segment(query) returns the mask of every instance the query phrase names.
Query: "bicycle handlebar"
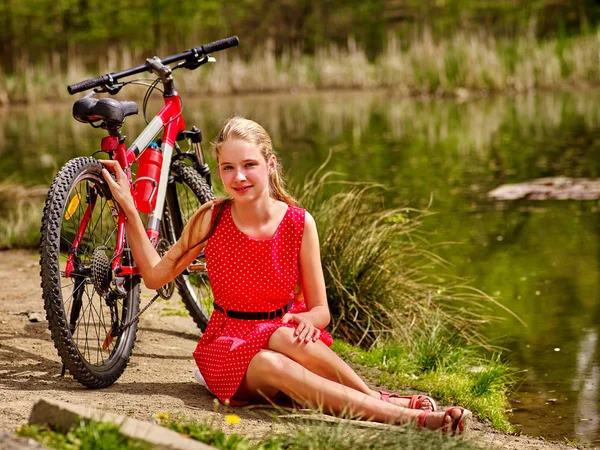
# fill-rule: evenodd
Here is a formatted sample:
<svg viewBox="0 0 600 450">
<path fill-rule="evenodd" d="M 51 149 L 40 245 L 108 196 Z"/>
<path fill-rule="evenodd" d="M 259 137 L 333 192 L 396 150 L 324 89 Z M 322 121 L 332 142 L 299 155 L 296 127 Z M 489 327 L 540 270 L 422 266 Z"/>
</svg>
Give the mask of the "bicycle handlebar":
<svg viewBox="0 0 600 450">
<path fill-rule="evenodd" d="M 239 45 L 239 40 L 237 36 L 234 36 L 227 38 L 210 43 L 200 47 L 195 48 L 196 51 L 201 54 L 206 54 L 219 51 Z"/>
<path fill-rule="evenodd" d="M 145 64 L 119 72 L 111 73 L 78 82 L 67 87 L 69 94 L 73 94 L 111 83 L 119 79 L 149 70 L 149 66 Z M 219 51 L 239 45 L 239 40 L 236 35 L 231 37 L 216 41 L 197 47 L 190 49 L 178 54 L 167 57 L 161 60 L 163 64 L 168 64 L 195 56 L 206 55 L 210 53 Z"/>
</svg>

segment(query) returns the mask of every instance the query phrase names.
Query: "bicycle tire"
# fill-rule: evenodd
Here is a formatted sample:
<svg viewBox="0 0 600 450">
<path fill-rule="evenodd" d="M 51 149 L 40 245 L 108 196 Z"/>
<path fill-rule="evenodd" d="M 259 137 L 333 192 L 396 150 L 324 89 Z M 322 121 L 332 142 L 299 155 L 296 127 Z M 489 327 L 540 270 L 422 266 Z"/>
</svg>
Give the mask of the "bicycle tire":
<svg viewBox="0 0 600 450">
<path fill-rule="evenodd" d="M 172 245 L 179 238 L 185 225 L 202 204 L 215 199 L 214 193 L 211 188 L 194 168 L 180 160 L 175 160 L 171 166 L 172 182 L 169 183 L 165 205 L 165 212 L 163 216 L 163 233 Z M 194 321 L 203 333 L 206 328 L 208 321 L 213 309 L 213 299 L 206 269 L 190 273 L 185 272 L 176 279 L 177 288 L 183 302 Z M 203 262 L 203 253 L 197 261 Z"/>
<path fill-rule="evenodd" d="M 40 269 L 42 293 L 49 327 L 54 344 L 64 365 L 78 382 L 89 388 L 101 388 L 111 385 L 121 376 L 129 361 L 135 342 L 137 330 L 137 321 L 125 330 L 103 349 L 103 345 L 112 325 L 129 321 L 138 313 L 140 299 L 139 276 L 127 277 L 124 285 L 126 293 L 122 297 L 113 299 L 110 308 L 104 290 L 110 283 L 111 270 L 109 262 L 114 255 L 116 239 L 116 225 L 110 209 L 111 193 L 101 174 L 102 166 L 95 158 L 81 157 L 67 162 L 55 177 L 46 200 L 42 219 L 40 249 Z M 91 216 L 78 246 L 73 245 L 73 239 L 88 206 L 93 203 Z M 70 251 L 75 253 L 73 276 L 65 277 L 66 262 Z"/>
</svg>

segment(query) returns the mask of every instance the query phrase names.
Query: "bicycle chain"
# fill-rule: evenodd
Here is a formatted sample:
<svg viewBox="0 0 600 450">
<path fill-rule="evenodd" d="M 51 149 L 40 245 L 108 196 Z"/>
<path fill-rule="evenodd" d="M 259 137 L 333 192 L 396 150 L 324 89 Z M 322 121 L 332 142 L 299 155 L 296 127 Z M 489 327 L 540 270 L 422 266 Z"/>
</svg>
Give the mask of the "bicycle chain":
<svg viewBox="0 0 600 450">
<path fill-rule="evenodd" d="M 157 293 L 142 310 L 138 312 L 138 314 L 128 322 L 121 326 L 119 330 L 119 335 L 120 335 L 128 328 L 139 319 L 139 318 L 153 303 L 159 296 L 160 298 L 160 294 Z"/>
</svg>

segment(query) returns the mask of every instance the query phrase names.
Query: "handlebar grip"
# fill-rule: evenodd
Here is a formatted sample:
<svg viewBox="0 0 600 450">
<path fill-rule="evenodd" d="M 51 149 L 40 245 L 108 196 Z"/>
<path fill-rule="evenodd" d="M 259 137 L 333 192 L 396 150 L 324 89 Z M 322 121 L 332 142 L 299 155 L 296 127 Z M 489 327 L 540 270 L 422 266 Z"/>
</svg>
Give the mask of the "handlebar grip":
<svg viewBox="0 0 600 450">
<path fill-rule="evenodd" d="M 69 94 L 73 95 L 73 94 L 87 90 L 96 87 L 101 86 L 109 82 L 112 78 L 108 75 L 104 75 L 90 79 L 85 80 L 74 84 L 67 87 Z"/>
<path fill-rule="evenodd" d="M 237 36 L 233 36 L 228 38 L 227 38 L 210 43 L 196 48 L 197 51 L 202 54 L 206 54 L 223 50 L 229 48 L 234 47 L 239 45 L 239 40 Z"/>
</svg>

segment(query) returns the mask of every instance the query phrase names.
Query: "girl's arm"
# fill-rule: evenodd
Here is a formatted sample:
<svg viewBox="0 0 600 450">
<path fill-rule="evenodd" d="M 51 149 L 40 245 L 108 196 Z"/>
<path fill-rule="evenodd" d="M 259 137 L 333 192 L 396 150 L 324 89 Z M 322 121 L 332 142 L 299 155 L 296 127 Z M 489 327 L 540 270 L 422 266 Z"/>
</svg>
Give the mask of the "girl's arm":
<svg viewBox="0 0 600 450">
<path fill-rule="evenodd" d="M 196 241 L 193 239 L 199 236 L 204 236 L 210 225 L 210 214 L 203 214 L 210 208 L 212 201 L 204 205 L 195 213 L 204 215 L 201 220 L 197 230 L 193 230 L 186 225 L 179 240 L 172 246 L 162 259 L 150 242 L 143 224 L 136 209 L 131 193 L 128 179 L 117 161 L 101 161 L 106 167 L 102 172 L 115 199 L 125 214 L 126 219 L 125 223 L 128 241 L 135 261 L 139 269 L 145 284 L 150 289 L 157 289 L 173 280 L 178 273 L 175 273 L 176 264 L 180 271 L 192 263 L 197 255 L 187 255 L 182 261 L 178 261 Z M 193 218 L 188 223 L 188 225 L 199 222 Z M 115 174 L 116 180 L 111 177 L 109 171 Z"/>
<path fill-rule="evenodd" d="M 324 277 L 320 257 L 319 241 L 315 220 L 307 211 L 305 217 L 304 231 L 301 246 L 299 259 L 300 273 L 300 280 L 302 291 L 307 307 L 307 312 L 296 314 L 286 314 L 283 319 L 283 323 L 292 322 L 297 323 L 296 333 L 298 340 L 315 341 L 319 338 L 320 330 L 328 325 L 330 321 L 330 314 L 327 301 Z"/>
</svg>

